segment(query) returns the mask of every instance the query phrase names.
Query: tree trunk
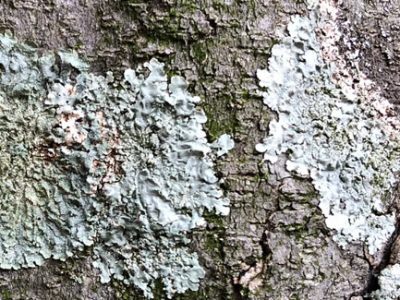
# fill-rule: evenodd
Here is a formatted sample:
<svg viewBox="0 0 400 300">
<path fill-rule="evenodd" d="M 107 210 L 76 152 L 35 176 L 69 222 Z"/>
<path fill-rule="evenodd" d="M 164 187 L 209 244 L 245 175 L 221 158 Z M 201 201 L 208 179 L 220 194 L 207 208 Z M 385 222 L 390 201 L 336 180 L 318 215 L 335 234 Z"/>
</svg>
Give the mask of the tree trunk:
<svg viewBox="0 0 400 300">
<path fill-rule="evenodd" d="M 20 41 L 45 51 L 60 49 L 73 49 L 90 62 L 90 70 L 101 75 L 110 70 L 119 78 L 126 68 L 136 66 L 155 57 L 165 63 L 169 74 L 178 74 L 187 78 L 191 94 L 200 96 L 207 116 L 206 131 L 211 142 L 224 133 L 232 134 L 236 147 L 215 165 L 223 188 L 231 203 L 230 217 L 221 217 L 207 214 L 208 228 L 192 232 L 192 246 L 206 272 L 200 290 L 176 295 L 175 299 L 341 299 L 360 297 L 363 293 L 374 289 L 373 268 L 365 255 L 362 243 L 355 243 L 344 250 L 335 243 L 318 206 L 319 197 L 310 180 L 291 175 L 280 162 L 267 168 L 255 147 L 267 134 L 268 123 L 275 115 L 263 103 L 258 91 L 256 70 L 266 68 L 271 50 L 285 30 L 291 16 L 309 14 L 305 2 L 296 0 L 146 0 L 16 0 L 0 2 L 0 27 L 2 32 L 9 32 Z M 338 4 L 344 36 L 339 48 L 344 52 L 350 48 L 360 50 L 358 59 L 364 72 L 381 87 L 385 97 L 397 104 L 399 67 L 399 46 L 398 23 L 400 2 L 365 1 L 347 1 Z M 65 262 L 49 261 L 42 267 L 0 272 L 1 299 L 143 299 L 142 293 L 115 280 L 110 284 L 100 284 L 97 269 L 92 267 L 91 247 Z M 155 299 L 166 299 L 160 283 L 155 290 Z"/>
</svg>

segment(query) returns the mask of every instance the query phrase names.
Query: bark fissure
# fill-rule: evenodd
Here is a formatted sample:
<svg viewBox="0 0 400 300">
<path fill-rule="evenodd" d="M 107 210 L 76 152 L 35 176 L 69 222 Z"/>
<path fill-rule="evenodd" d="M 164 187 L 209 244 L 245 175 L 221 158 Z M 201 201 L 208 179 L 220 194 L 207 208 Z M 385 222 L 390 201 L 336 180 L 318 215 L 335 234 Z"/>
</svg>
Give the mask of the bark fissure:
<svg viewBox="0 0 400 300">
<path fill-rule="evenodd" d="M 361 296 L 365 299 L 369 300 L 373 298 L 370 297 L 371 293 L 380 289 L 379 280 L 379 276 L 382 271 L 391 263 L 391 259 L 393 252 L 395 244 L 400 235 L 400 220 L 397 216 L 396 222 L 395 229 L 385 245 L 379 256 L 379 260 L 378 261 L 368 253 L 368 251 L 364 246 L 364 258 L 370 267 L 368 272 L 365 286 L 362 290 L 354 292 L 350 297 Z"/>
</svg>

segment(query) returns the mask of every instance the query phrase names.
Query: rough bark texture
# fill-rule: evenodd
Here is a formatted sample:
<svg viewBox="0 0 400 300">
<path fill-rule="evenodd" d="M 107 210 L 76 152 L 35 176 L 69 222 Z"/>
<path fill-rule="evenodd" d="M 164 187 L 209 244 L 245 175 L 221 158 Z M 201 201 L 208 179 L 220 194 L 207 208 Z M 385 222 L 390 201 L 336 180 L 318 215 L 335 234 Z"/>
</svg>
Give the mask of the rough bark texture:
<svg viewBox="0 0 400 300">
<path fill-rule="evenodd" d="M 393 1 L 367 1 L 355 2 L 351 1 L 342 4 L 341 29 L 345 36 L 345 42 L 342 49 L 349 49 L 355 52 L 359 50 L 359 54 L 356 59 L 360 62 L 360 69 L 371 79 L 378 83 L 382 91 L 382 95 L 397 105 L 399 104 L 398 95 L 400 91 L 399 63 L 400 53 L 399 21 L 400 9 L 400 2 L 395 0 Z"/>
<path fill-rule="evenodd" d="M 185 76 L 193 93 L 200 96 L 208 116 L 207 130 L 211 141 L 224 132 L 234 135 L 236 148 L 216 166 L 219 174 L 225 178 L 223 185 L 232 204 L 230 218 L 209 217 L 207 230 L 193 233 L 193 247 L 198 253 L 208 273 L 200 291 L 175 297 L 181 299 L 344 299 L 363 290 L 367 284 L 370 267 L 361 244 L 342 251 L 332 240 L 318 206 L 318 197 L 309 181 L 292 177 L 280 164 L 269 170 L 260 164 L 262 157 L 254 152 L 254 146 L 265 134 L 271 114 L 263 105 L 256 92 L 257 84 L 254 71 L 266 65 L 270 49 L 276 41 L 276 32 L 283 31 L 291 15 L 306 13 L 306 7 L 300 0 L 249 0 L 223 1 L 156 0 L 150 1 L 128 0 L 15 0 L 0 2 L 0 27 L 3 32 L 9 31 L 20 40 L 46 50 L 64 48 L 75 49 L 92 62 L 93 71 L 100 73 L 111 70 L 117 74 L 125 68 L 156 57 L 165 62 L 170 72 Z M 0 294 L 2 299 L 141 299 L 140 293 L 117 282 L 107 286 L 100 284 L 95 270 L 91 266 L 91 248 L 68 262 L 49 262 L 43 267 L 27 270 L 0 272 Z M 399 2 L 379 5 L 377 1 L 351 2 L 343 6 L 343 17 L 350 21 L 347 32 L 355 49 L 360 49 L 363 60 L 362 67 L 369 76 L 381 85 L 385 95 L 397 103 L 398 81 L 393 76 L 399 76 L 399 64 L 396 58 L 399 54 L 398 27 Z M 158 299 L 164 299 L 161 285 L 156 292 Z M 381 17 L 386 8 L 390 18 Z"/>
</svg>

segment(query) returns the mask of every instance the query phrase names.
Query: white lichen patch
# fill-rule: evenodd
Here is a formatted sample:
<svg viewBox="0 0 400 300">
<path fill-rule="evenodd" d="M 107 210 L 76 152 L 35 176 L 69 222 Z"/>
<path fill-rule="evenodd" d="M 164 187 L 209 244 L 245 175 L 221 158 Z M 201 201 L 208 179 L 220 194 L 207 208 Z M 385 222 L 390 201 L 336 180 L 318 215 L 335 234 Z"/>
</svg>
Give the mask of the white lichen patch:
<svg viewBox="0 0 400 300">
<path fill-rule="evenodd" d="M 287 153 L 286 169 L 302 177 L 311 177 L 314 185 L 320 196 L 320 207 L 326 218 L 326 223 L 329 228 L 336 230 L 335 239 L 342 247 L 353 241 L 362 241 L 367 243 L 370 254 L 382 248 L 394 229 L 394 215 L 388 211 L 384 198 L 395 184 L 395 172 L 399 170 L 398 142 L 388 128 L 390 125 L 381 113 L 366 101 L 362 93 L 341 87 L 333 80 L 334 69 L 323 60 L 315 33 L 317 26 L 315 17 L 305 17 L 295 16 L 288 26 L 288 35 L 278 44 L 273 46 L 268 70 L 258 70 L 257 74 L 261 87 L 267 88 L 263 95 L 264 103 L 278 114 L 278 119 L 270 122 L 268 135 L 255 149 L 264 153 L 265 160 L 275 164 L 280 154 Z"/>
<path fill-rule="evenodd" d="M 214 174 L 212 160 L 228 151 L 233 145 L 231 140 L 223 138 L 217 148 L 208 144 L 203 127 L 207 117 L 197 105 L 201 98 L 191 96 L 186 89 L 187 85 L 184 79 L 176 76 L 171 78 L 169 83 L 162 64 L 153 59 L 138 71 L 126 70 L 122 81 L 115 81 L 110 71 L 105 77 L 87 73 L 88 66 L 74 54 L 65 52 L 39 57 L 35 50 L 19 44 L 7 37 L 0 37 L 0 64 L 2 69 L 0 85 L 1 198 L 0 227 L 1 236 L 0 255 L 0 268 L 17 268 L 41 265 L 46 258 L 64 259 L 87 245 L 93 245 L 95 258 L 94 264 L 100 271 L 102 282 L 108 282 L 112 277 L 137 287 L 151 299 L 155 280 L 161 279 L 168 297 L 189 290 L 197 290 L 205 272 L 200 265 L 196 254 L 189 250 L 190 241 L 186 235 L 193 229 L 204 226 L 206 222 L 202 216 L 205 210 L 223 215 L 229 214 L 229 203 L 218 186 L 218 179 Z"/>
<path fill-rule="evenodd" d="M 385 268 L 380 274 L 378 278 L 380 290 L 374 291 L 371 295 L 373 299 L 390 300 L 395 300 L 400 298 L 400 264 L 396 264 Z"/>
<path fill-rule="evenodd" d="M 211 147 L 217 151 L 216 153 L 218 157 L 226 154 L 231 150 L 234 148 L 234 141 L 230 135 L 226 134 L 222 134 L 215 142 L 211 144 Z"/>
</svg>

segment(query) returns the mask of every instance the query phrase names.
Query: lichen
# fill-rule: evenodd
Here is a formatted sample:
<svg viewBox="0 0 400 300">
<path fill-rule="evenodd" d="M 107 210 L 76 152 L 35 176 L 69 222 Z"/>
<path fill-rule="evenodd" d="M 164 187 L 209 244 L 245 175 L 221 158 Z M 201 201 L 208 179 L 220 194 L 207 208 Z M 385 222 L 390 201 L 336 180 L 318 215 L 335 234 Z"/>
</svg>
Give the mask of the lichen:
<svg viewBox="0 0 400 300">
<path fill-rule="evenodd" d="M 221 156 L 228 153 L 228 152 L 234 148 L 234 142 L 230 135 L 226 134 L 222 134 L 214 143 L 211 144 L 212 148 L 216 149 L 217 150 L 216 154 L 217 156 Z"/>
<path fill-rule="evenodd" d="M 379 290 L 375 291 L 371 295 L 373 299 L 382 299 L 387 300 L 394 299 L 399 299 L 400 295 L 400 264 L 396 264 L 388 267 L 383 270 L 380 274 L 378 279 L 379 283 Z"/>
<path fill-rule="evenodd" d="M 207 141 L 203 126 L 207 119 L 203 111 L 196 107 L 201 98 L 192 96 L 186 91 L 187 85 L 183 77 L 173 76 L 169 81 L 163 70 L 163 64 L 154 59 L 135 70 L 125 70 L 123 81 L 116 81 L 112 73 L 108 71 L 104 77 L 87 72 L 88 65 L 71 52 L 48 53 L 40 57 L 36 50 L 20 44 L 8 37 L 0 37 L 0 63 L 3 69 L 0 85 L 1 114 L 0 125 L 0 136 L 2 148 L 1 180 L 0 187 L 2 192 L 0 268 L 17 268 L 41 265 L 46 258 L 64 259 L 85 246 L 94 245 L 94 266 L 99 269 L 102 283 L 114 278 L 141 289 L 146 297 L 153 298 L 154 281 L 161 279 L 168 297 L 189 290 L 197 290 L 205 272 L 199 263 L 197 254 L 190 251 L 187 233 L 197 227 L 203 227 L 206 223 L 202 215 L 207 211 L 222 215 L 229 214 L 229 203 L 218 186 L 218 180 L 213 171 L 213 160 L 218 156 Z M 220 155 L 232 147 L 231 140 L 226 141 L 217 147 Z"/>
<path fill-rule="evenodd" d="M 80 167 L 75 162 L 62 159 L 58 147 L 53 140 L 58 129 L 55 111 L 46 107 L 43 100 L 47 96 L 38 58 L 34 50 L 26 46 L 16 44 L 14 40 L 4 36 L 0 40 L 0 63 L 2 70 L 0 85 L 0 143 L 1 147 L 0 160 L 0 188 L 1 192 L 0 229 L 0 268 L 5 269 L 39 266 L 50 257 L 63 260 L 72 255 L 72 249 L 80 250 L 93 243 L 94 229 L 87 224 L 95 209 L 90 198 L 86 193 L 89 187 L 80 171 Z"/>
<path fill-rule="evenodd" d="M 393 231 L 395 218 L 389 209 L 383 198 L 395 185 L 395 174 L 399 169 L 398 141 L 387 128 L 390 127 L 384 116 L 369 103 L 361 93 L 356 93 L 350 89 L 344 89 L 334 81 L 334 65 L 326 63 L 321 55 L 319 43 L 316 36 L 316 17 L 312 12 L 310 17 L 294 16 L 288 26 L 288 35 L 282 38 L 281 42 L 273 47 L 267 70 L 257 70 L 257 76 L 260 81 L 260 86 L 267 89 L 263 94 L 264 103 L 278 114 L 278 119 L 270 122 L 268 135 L 261 143 L 256 145 L 256 150 L 264 154 L 264 159 L 270 163 L 275 163 L 281 154 L 287 154 L 286 169 L 302 177 L 311 177 L 314 185 L 320 196 L 320 207 L 326 218 L 326 223 L 329 228 L 336 230 L 335 239 L 343 248 L 351 241 L 364 241 L 372 254 L 381 249 Z"/>
</svg>

